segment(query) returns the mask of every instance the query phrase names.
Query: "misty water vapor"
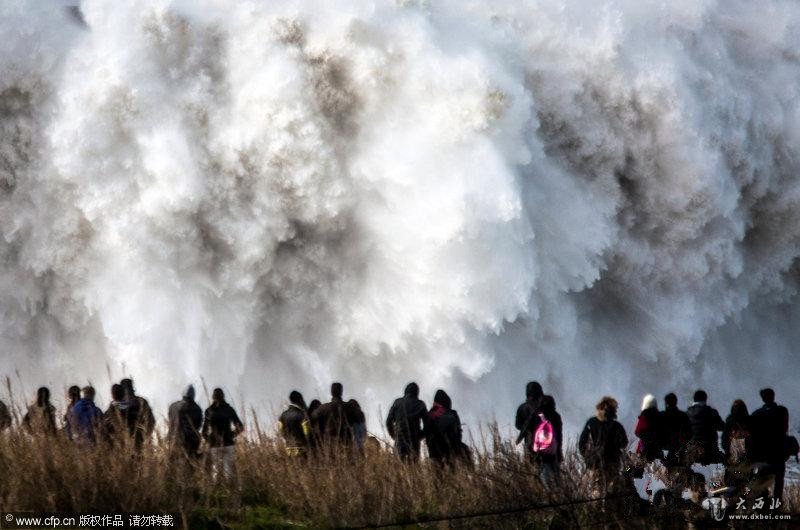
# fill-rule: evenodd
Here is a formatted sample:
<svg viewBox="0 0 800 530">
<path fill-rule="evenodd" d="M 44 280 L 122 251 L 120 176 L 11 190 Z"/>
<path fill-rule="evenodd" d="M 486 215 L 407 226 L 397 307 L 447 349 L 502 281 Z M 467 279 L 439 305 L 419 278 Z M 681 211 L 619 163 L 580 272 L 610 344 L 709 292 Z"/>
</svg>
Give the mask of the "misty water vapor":
<svg viewBox="0 0 800 530">
<path fill-rule="evenodd" d="M 343 380 L 347 394 L 368 402 L 371 414 L 415 378 L 429 401 L 436 387 L 451 388 L 456 407 L 507 422 L 529 379 L 539 379 L 573 423 L 585 416 L 601 393 L 613 392 L 630 414 L 644 393 L 687 392 L 705 384 L 719 408 L 770 383 L 785 402 L 800 399 L 796 383 L 800 312 L 797 302 L 800 214 L 800 5 L 780 0 L 577 1 L 477 2 L 451 1 L 83 1 L 83 25 L 70 12 L 39 2 L 2 0 L 0 14 L 0 374 L 19 372 L 30 388 L 44 380 L 58 388 L 90 378 L 104 392 L 111 377 L 132 374 L 143 391 L 164 404 L 201 375 L 256 406 L 275 406 L 295 387 L 323 397 L 332 378 Z"/>
</svg>

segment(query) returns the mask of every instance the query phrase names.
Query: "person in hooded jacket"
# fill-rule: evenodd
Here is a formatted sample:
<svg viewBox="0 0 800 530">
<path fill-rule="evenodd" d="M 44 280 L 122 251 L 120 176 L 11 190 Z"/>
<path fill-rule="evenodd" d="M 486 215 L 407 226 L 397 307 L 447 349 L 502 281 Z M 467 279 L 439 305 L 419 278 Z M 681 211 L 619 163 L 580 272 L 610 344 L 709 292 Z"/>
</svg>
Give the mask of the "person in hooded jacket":
<svg viewBox="0 0 800 530">
<path fill-rule="evenodd" d="M 517 409 L 515 420 L 515 426 L 519 433 L 516 442 L 518 444 L 524 440 L 525 452 L 529 459 L 533 460 L 532 443 L 532 437 L 538 426 L 539 422 L 539 410 L 543 394 L 542 385 L 534 380 L 526 384 L 526 400 Z"/>
<path fill-rule="evenodd" d="M 668 452 L 665 461 L 665 466 L 669 469 L 681 467 L 683 463 L 683 456 L 690 434 L 690 427 L 688 415 L 683 411 L 678 408 L 678 404 L 677 396 L 673 393 L 669 393 L 664 398 L 665 408 L 661 413 L 662 441 L 662 448 Z"/>
<path fill-rule="evenodd" d="M 605 395 L 596 406 L 596 415 L 588 420 L 579 438 L 578 449 L 588 469 L 599 489 L 603 494 L 616 484 L 620 476 L 623 456 L 628 443 L 628 439 L 624 429 L 620 423 L 616 421 L 618 404 L 614 398 Z"/>
<path fill-rule="evenodd" d="M 78 400 L 70 410 L 69 417 L 71 422 L 73 439 L 79 442 L 94 445 L 97 441 L 98 435 L 103 423 L 103 413 L 95 404 L 95 389 L 91 386 L 87 386 L 82 389 L 82 399 Z"/>
<path fill-rule="evenodd" d="M 714 463 L 722 463 L 723 455 L 719 449 L 719 444 L 717 432 L 723 430 L 725 425 L 717 410 L 707 404 L 708 395 L 704 390 L 697 390 L 694 395 L 694 403 L 687 411 L 690 424 L 690 437 L 687 447 L 687 457 L 689 463 L 698 463 L 702 465 L 708 465 Z"/>
<path fill-rule="evenodd" d="M 774 474 L 774 482 L 772 496 L 777 499 L 782 499 L 784 486 L 787 452 L 787 437 L 789 422 L 788 410 L 775 402 L 775 392 L 770 387 L 760 390 L 760 396 L 764 404 L 751 415 L 751 431 L 746 443 L 748 455 L 751 462 L 768 464 Z"/>
<path fill-rule="evenodd" d="M 11 427 L 12 422 L 12 418 L 9 410 L 6 404 L 0 399 L 0 432 L 1 432 Z"/>
<path fill-rule="evenodd" d="M 463 455 L 463 450 L 461 421 L 456 410 L 452 410 L 452 400 L 444 390 L 440 389 L 435 392 L 433 405 L 428 414 L 427 427 L 424 432 L 429 456 L 433 461 L 442 464 L 450 463 Z"/>
<path fill-rule="evenodd" d="M 414 461 L 419 458 L 421 442 L 427 420 L 427 409 L 425 403 L 419 399 L 419 386 L 413 382 L 406 386 L 403 397 L 396 399 L 390 409 L 386 421 L 387 431 L 394 441 L 397 454 L 401 459 Z"/>
<path fill-rule="evenodd" d="M 284 440 L 286 452 L 288 456 L 305 456 L 310 446 L 311 432 L 310 421 L 306 405 L 303 397 L 300 392 L 293 390 L 289 395 L 289 406 L 280 416 L 278 422 L 278 429 Z"/>
<path fill-rule="evenodd" d="M 335 451 L 340 447 L 352 447 L 354 440 L 353 430 L 352 426 L 359 421 L 358 412 L 348 402 L 343 401 L 343 385 L 335 381 L 331 386 L 331 401 L 320 406 L 312 414 L 311 419 L 314 431 L 318 433 L 320 445 L 328 450 Z"/>
<path fill-rule="evenodd" d="M 67 404 L 65 413 L 63 419 L 65 436 L 69 439 L 73 439 L 77 436 L 76 431 L 76 427 L 73 423 L 72 409 L 81 398 L 81 389 L 77 385 L 73 385 L 68 388 L 67 395 Z"/>
<path fill-rule="evenodd" d="M 134 440 L 136 449 L 140 451 L 146 441 L 150 440 L 155 427 L 155 418 L 151 408 L 147 400 L 135 393 L 134 385 L 132 379 L 127 378 L 119 382 L 125 393 L 125 400 L 129 403 L 130 413 L 135 415 L 135 433 Z"/>
<path fill-rule="evenodd" d="M 50 390 L 46 387 L 42 387 L 37 390 L 36 402 L 29 406 L 27 411 L 23 419 L 23 424 L 30 433 L 41 433 L 51 435 L 56 433 L 56 413 L 55 408 L 50 402 Z"/>
<path fill-rule="evenodd" d="M 652 462 L 663 458 L 662 448 L 663 436 L 662 417 L 658 409 L 656 398 L 651 394 L 647 394 L 643 399 L 642 408 L 635 429 L 635 435 L 640 439 L 637 448 L 637 453 L 647 462 Z"/>
<path fill-rule="evenodd" d="M 193 459 L 198 458 L 201 441 L 200 430 L 202 426 L 203 416 L 202 410 L 195 400 L 196 391 L 192 384 L 183 391 L 182 399 L 171 404 L 168 410 L 168 437 L 173 448 L 179 448 L 186 457 Z"/>
</svg>

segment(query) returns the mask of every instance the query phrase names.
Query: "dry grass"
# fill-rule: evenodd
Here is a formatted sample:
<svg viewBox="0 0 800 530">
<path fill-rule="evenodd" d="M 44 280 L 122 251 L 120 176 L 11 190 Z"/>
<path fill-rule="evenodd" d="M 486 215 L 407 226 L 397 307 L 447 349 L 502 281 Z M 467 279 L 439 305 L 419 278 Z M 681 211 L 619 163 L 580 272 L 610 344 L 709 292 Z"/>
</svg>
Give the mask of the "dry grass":
<svg viewBox="0 0 800 530">
<path fill-rule="evenodd" d="M 683 527 L 681 514 L 652 513 L 641 519 L 641 504 L 632 497 L 589 503 L 580 502 L 596 495 L 574 451 L 569 451 L 559 487 L 543 488 L 533 468 L 525 462 L 510 443 L 501 439 L 496 428 L 490 430 L 481 447 L 475 449 L 474 465 L 443 469 L 426 460 L 414 465 L 402 464 L 389 450 L 376 448 L 361 455 L 344 452 L 301 459 L 286 456 L 281 443 L 270 435 L 258 432 L 238 442 L 236 480 L 229 483 L 214 483 L 202 462 L 190 466 L 172 454 L 164 440 L 156 438 L 139 454 L 130 446 L 112 449 L 105 446 L 85 447 L 58 436 L 33 436 L 19 428 L 0 434 L 0 511 L 20 510 L 81 513 L 94 512 L 110 513 L 163 511 L 180 514 L 183 526 L 194 528 L 257 528 L 302 525 L 310 527 L 357 527 L 375 525 L 425 523 L 444 518 L 455 518 L 442 527 L 450 528 L 473 527 L 518 528 L 599 526 L 652 528 L 656 516 L 662 526 Z M 553 503 L 561 507 L 524 511 L 529 508 Z M 798 507 L 796 491 L 792 493 L 792 511 Z"/>
</svg>

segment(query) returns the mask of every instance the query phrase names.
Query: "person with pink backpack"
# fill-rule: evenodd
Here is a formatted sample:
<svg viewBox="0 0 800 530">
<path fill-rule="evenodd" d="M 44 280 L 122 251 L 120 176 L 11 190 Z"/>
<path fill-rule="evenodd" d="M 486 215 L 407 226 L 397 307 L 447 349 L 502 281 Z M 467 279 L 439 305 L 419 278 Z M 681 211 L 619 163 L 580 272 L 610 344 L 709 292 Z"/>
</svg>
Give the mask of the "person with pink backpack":
<svg viewBox="0 0 800 530">
<path fill-rule="evenodd" d="M 556 410 L 556 404 L 554 398 L 549 395 L 545 395 L 541 398 L 539 413 L 539 421 L 532 437 L 532 450 L 534 462 L 539 468 L 541 481 L 546 484 L 558 480 L 560 465 L 563 458 L 563 425 L 561 417 Z"/>
</svg>

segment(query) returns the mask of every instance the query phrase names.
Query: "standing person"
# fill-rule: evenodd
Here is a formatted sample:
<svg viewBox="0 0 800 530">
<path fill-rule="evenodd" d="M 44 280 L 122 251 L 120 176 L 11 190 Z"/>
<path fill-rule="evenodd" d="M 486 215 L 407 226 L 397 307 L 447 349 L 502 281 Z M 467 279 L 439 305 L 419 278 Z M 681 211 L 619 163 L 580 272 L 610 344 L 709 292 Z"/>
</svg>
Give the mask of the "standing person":
<svg viewBox="0 0 800 530">
<path fill-rule="evenodd" d="M 358 420 L 356 411 L 347 403 L 343 402 L 343 385 L 335 381 L 331 386 L 331 401 L 318 407 L 314 412 L 311 419 L 316 431 L 319 435 L 321 444 L 329 450 L 334 450 L 339 447 L 351 447 L 353 442 L 353 433 L 352 426 Z"/>
<path fill-rule="evenodd" d="M 723 450 L 725 467 L 724 480 L 725 485 L 743 489 L 750 480 L 752 468 L 749 464 L 746 452 L 746 441 L 750 432 L 750 418 L 746 404 L 738 398 L 733 403 L 729 414 L 726 419 L 721 441 Z"/>
<path fill-rule="evenodd" d="M 542 385 L 534 380 L 526 384 L 526 401 L 519 406 L 516 413 L 515 422 L 516 429 L 520 431 L 516 441 L 517 445 L 524 440 L 525 452 L 529 459 L 533 460 L 532 445 L 533 434 L 537 429 L 539 421 L 539 413 L 540 403 L 543 396 Z"/>
<path fill-rule="evenodd" d="M 751 434 L 747 441 L 748 454 L 752 463 L 767 463 L 775 474 L 772 496 L 777 499 L 782 499 L 784 486 L 786 462 L 786 447 L 789 419 L 788 410 L 775 402 L 775 392 L 770 387 L 760 390 L 760 396 L 764 404 L 751 415 Z"/>
<path fill-rule="evenodd" d="M 235 466 L 235 438 L 244 431 L 244 426 L 234 409 L 226 402 L 224 393 L 221 388 L 214 388 L 212 395 L 212 404 L 206 409 L 202 433 L 209 446 L 213 478 L 217 479 L 221 473 L 224 478 L 229 479 L 233 477 Z"/>
<path fill-rule="evenodd" d="M 428 421 L 424 433 L 429 456 L 433 461 L 442 464 L 449 464 L 454 462 L 458 457 L 462 456 L 462 434 L 461 421 L 457 411 L 452 408 L 452 402 L 450 397 L 444 390 L 440 389 L 435 392 L 433 405 L 428 412 Z"/>
<path fill-rule="evenodd" d="M 539 466 L 541 479 L 545 484 L 558 480 L 560 465 L 563 458 L 563 424 L 561 416 L 556 410 L 556 404 L 553 396 L 543 395 L 540 402 L 538 426 L 533 435 L 532 449 L 534 461 Z"/>
<path fill-rule="evenodd" d="M 140 451 L 146 441 L 150 440 L 155 427 L 155 418 L 148 402 L 145 398 L 136 395 L 132 379 L 126 378 L 121 381 L 120 385 L 123 389 L 125 393 L 125 400 L 129 403 L 130 413 L 134 415 L 135 419 L 135 431 L 134 440 L 136 449 Z"/>
<path fill-rule="evenodd" d="M 618 404 L 614 398 L 605 395 L 596 406 L 596 415 L 587 421 L 579 439 L 578 449 L 601 494 L 605 495 L 609 490 L 615 487 L 620 477 L 623 455 L 628 443 L 628 439 L 624 429 L 620 423 L 616 421 Z"/>
<path fill-rule="evenodd" d="M 168 422 L 169 426 L 168 437 L 173 448 L 181 450 L 185 456 L 191 460 L 197 458 L 201 442 L 200 430 L 203 422 L 203 412 L 195 400 L 195 388 L 190 384 L 183 392 L 182 399 L 171 404 L 168 410 Z"/>
<path fill-rule="evenodd" d="M 657 406 L 657 399 L 651 394 L 647 394 L 643 399 L 641 412 L 638 418 L 635 430 L 635 435 L 640 439 L 637 448 L 637 454 L 641 455 L 644 460 L 649 463 L 663 458 L 662 447 L 663 436 L 662 433 L 662 418 Z"/>
<path fill-rule="evenodd" d="M 12 423 L 11 415 L 7 406 L 1 399 L 0 401 L 0 432 L 4 431 L 10 427 Z"/>
<path fill-rule="evenodd" d="M 682 465 L 684 451 L 690 435 L 690 426 L 688 414 L 678 408 L 677 396 L 673 393 L 669 393 L 664 397 L 665 407 L 661 414 L 662 433 L 663 437 L 662 444 L 662 448 L 667 451 L 667 456 L 665 462 L 665 466 L 669 469 Z"/>
<path fill-rule="evenodd" d="M 687 412 L 690 424 L 690 437 L 687 449 L 688 463 L 698 463 L 702 465 L 708 465 L 714 463 L 719 463 L 723 462 L 723 456 L 719 449 L 718 437 L 717 432 L 723 430 L 725 426 L 717 410 L 707 404 L 708 395 L 704 390 L 697 390 L 694 395 L 694 402 Z"/>
<path fill-rule="evenodd" d="M 743 463 L 746 459 L 746 440 L 750 433 L 750 416 L 745 401 L 738 399 L 733 402 L 730 412 L 726 419 L 721 441 L 726 464 L 730 466 L 734 466 Z"/>
<path fill-rule="evenodd" d="M 310 444 L 310 448 L 313 450 L 321 445 L 321 434 L 317 428 L 316 424 L 312 420 L 314 412 L 322 405 L 321 401 L 318 399 L 313 399 L 308 406 L 307 412 L 308 416 L 311 421 L 311 432 L 309 440 Z"/>
<path fill-rule="evenodd" d="M 32 433 L 56 434 L 56 412 L 54 407 L 50 402 L 50 390 L 46 387 L 40 387 L 37 392 L 36 400 L 34 404 L 30 405 L 23 419 L 23 425 Z"/>
<path fill-rule="evenodd" d="M 280 416 L 278 422 L 279 431 L 283 437 L 286 447 L 286 452 L 288 456 L 305 456 L 310 446 L 311 430 L 310 425 L 310 421 L 304 399 L 301 393 L 295 390 L 289 394 L 289 406 Z"/>
<path fill-rule="evenodd" d="M 76 402 L 70 410 L 69 416 L 72 424 L 72 436 L 75 440 L 92 445 L 96 443 L 98 433 L 102 426 L 103 414 L 101 410 L 95 405 L 95 389 L 91 386 L 85 386 L 82 391 L 82 399 Z"/>
<path fill-rule="evenodd" d="M 419 386 L 413 382 L 407 385 L 404 392 L 404 396 L 395 400 L 386 419 L 386 430 L 395 442 L 395 448 L 401 459 L 415 461 L 419 458 L 421 441 L 427 419 L 427 409 L 424 402 L 419 399 Z"/>
<path fill-rule="evenodd" d="M 352 427 L 355 446 L 359 451 L 363 451 L 366 442 L 367 434 L 366 419 L 358 401 L 354 399 L 350 399 L 347 403 L 350 409 L 353 419 Z"/>
<path fill-rule="evenodd" d="M 67 395 L 67 407 L 63 418 L 64 426 L 64 431 L 68 439 L 72 439 L 76 436 L 75 427 L 73 424 L 72 410 L 75 405 L 81 398 L 81 389 L 77 385 L 73 385 L 68 388 Z"/>
<path fill-rule="evenodd" d="M 103 431 L 106 441 L 112 445 L 124 445 L 130 441 L 134 440 L 137 426 L 138 416 L 138 410 L 136 402 L 131 402 L 125 399 L 125 391 L 121 384 L 113 384 L 111 388 L 111 395 L 112 401 L 103 416 Z"/>
</svg>

